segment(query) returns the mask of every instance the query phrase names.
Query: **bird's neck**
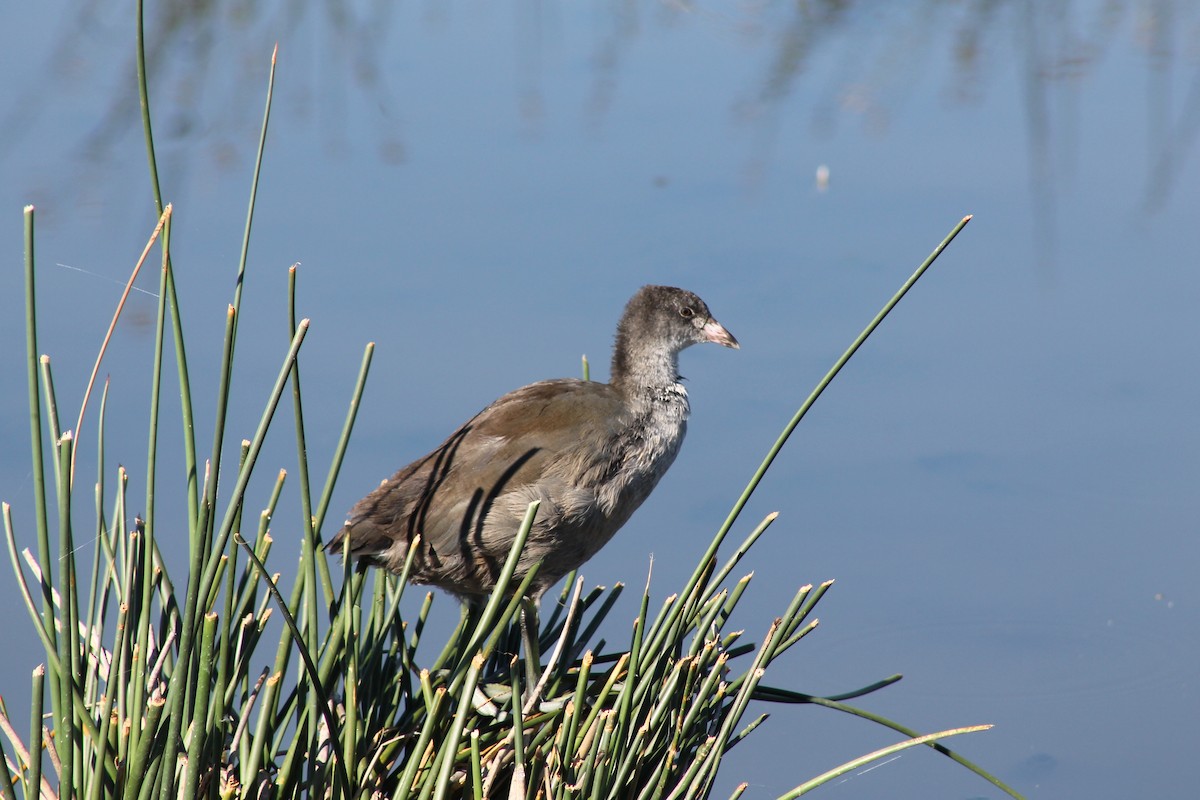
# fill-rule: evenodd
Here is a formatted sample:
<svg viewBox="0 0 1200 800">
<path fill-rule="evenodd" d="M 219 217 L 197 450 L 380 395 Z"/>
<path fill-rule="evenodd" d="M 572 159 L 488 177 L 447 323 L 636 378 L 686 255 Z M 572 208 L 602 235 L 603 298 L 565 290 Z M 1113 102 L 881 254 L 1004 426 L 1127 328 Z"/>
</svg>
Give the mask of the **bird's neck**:
<svg viewBox="0 0 1200 800">
<path fill-rule="evenodd" d="M 613 358 L 609 384 L 620 393 L 625 407 L 622 426 L 612 450 L 619 455 L 620 469 L 614 475 L 614 479 L 600 493 L 600 505 L 623 521 L 649 494 L 675 458 L 685 434 L 690 408 L 686 390 L 680 382 L 677 354 L 663 348 L 639 348 L 628 341 L 620 329 Z"/>
<path fill-rule="evenodd" d="M 690 413 L 690 406 L 686 390 L 680 381 L 677 354 L 660 351 L 630 352 L 623 362 L 614 356 L 613 384 L 623 396 L 635 427 L 656 431 L 671 442 L 658 442 L 653 448 L 674 451 Z"/>
<path fill-rule="evenodd" d="M 639 396 L 669 392 L 681 387 L 678 369 L 678 353 L 660 348 L 640 348 L 621 337 L 614 351 L 609 381 L 631 400 Z"/>
</svg>

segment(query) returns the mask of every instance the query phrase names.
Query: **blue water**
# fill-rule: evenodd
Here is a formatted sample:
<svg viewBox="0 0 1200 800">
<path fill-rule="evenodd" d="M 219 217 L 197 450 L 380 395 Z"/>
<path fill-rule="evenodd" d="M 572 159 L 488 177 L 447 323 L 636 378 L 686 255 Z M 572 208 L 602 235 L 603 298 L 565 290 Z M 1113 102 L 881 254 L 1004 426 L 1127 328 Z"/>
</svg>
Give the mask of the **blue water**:
<svg viewBox="0 0 1200 800">
<path fill-rule="evenodd" d="M 497 395 L 538 378 L 579 374 L 581 354 L 603 378 L 614 324 L 627 297 L 643 282 L 678 284 L 701 294 L 744 349 L 695 348 L 682 355 L 694 412 L 683 454 L 649 502 L 584 572 L 591 583 L 643 585 L 652 553 L 657 598 L 678 588 L 780 429 L 856 333 L 964 214 L 976 217 L 811 410 L 745 512 L 740 533 L 774 510 L 782 516 L 745 563 L 756 575 L 739 621 L 757 639 L 801 583 L 838 580 L 820 607 L 821 626 L 768 675 L 768 683 L 820 694 L 844 691 L 902 671 L 905 681 L 858 703 L 924 731 L 990 721 L 996 728 L 952 744 L 1032 797 L 1189 797 L 1197 712 L 1200 431 L 1195 312 L 1200 295 L 1194 53 L 1200 13 L 1191 3 L 1041 3 L 808 4 L 713 6 L 672 3 L 187 6 L 149 17 L 160 174 L 175 212 L 172 246 L 196 375 L 213 376 L 240 246 L 271 50 L 280 43 L 274 103 L 247 273 L 231 440 L 250 435 L 287 343 L 286 268 L 299 261 L 300 309 L 313 323 L 303 354 L 311 453 L 326 464 L 365 343 L 378 344 L 371 379 L 331 512 L 336 518 L 381 478 L 426 450 Z M 0 91 L 0 223 L 1 374 L 14 377 L 0 388 L 0 498 L 10 502 L 23 544 L 32 546 L 21 300 L 21 206 L 36 203 L 42 335 L 69 428 L 120 289 L 155 223 L 136 102 L 131 11 L 94 5 L 57 20 L 58 9 L 27 4 L 0 12 L 6 80 Z M 826 710 L 776 707 L 768 724 L 733 752 L 722 774 L 722 792 L 747 779 L 747 797 L 768 798 L 897 736 Z M 108 467 L 142 465 L 154 299 L 134 293 L 108 356 Z M 836 798 L 999 797 L 988 784 L 930 751 L 914 751 L 821 791 Z M 0 694 L 20 710 L 41 648 L 16 610 L 0 627 L 19 647 L 0 664 Z M 295 462 L 286 429 L 264 455 L 265 475 Z M 95 467 L 93 401 L 79 455 L 91 482 Z M 294 510 L 273 523 L 278 549 L 297 536 Z M 0 571 L 0 600 L 20 609 L 9 568 Z M 197 389 L 199 420 L 208 419 L 216 383 Z M 137 285 L 156 291 L 153 262 Z"/>
</svg>

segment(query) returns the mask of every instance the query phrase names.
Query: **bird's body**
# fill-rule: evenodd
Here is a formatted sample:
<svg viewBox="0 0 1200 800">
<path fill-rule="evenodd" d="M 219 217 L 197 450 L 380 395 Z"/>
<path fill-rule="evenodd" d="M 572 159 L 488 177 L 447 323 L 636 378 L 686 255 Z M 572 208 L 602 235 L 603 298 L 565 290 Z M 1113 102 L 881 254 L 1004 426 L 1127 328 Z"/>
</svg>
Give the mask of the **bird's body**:
<svg viewBox="0 0 1200 800">
<path fill-rule="evenodd" d="M 339 553 L 348 534 L 351 556 L 398 573 L 403 568 L 411 542 L 421 534 L 409 577 L 415 582 L 435 585 L 461 597 L 488 595 L 492 589 L 531 501 L 541 504 L 515 573 L 519 581 L 538 561 L 542 562 L 530 591 L 535 597 L 597 553 L 645 500 L 676 457 L 685 433 L 690 403 L 677 371 L 677 353 L 691 344 L 706 340 L 737 348 L 737 341 L 711 317 L 699 297 L 678 288 L 647 286 L 630 300 L 618 329 L 610 384 L 570 379 L 540 381 L 502 396 L 457 430 L 434 451 L 397 472 L 353 508 L 345 527 L 330 542 L 329 549 Z"/>
</svg>

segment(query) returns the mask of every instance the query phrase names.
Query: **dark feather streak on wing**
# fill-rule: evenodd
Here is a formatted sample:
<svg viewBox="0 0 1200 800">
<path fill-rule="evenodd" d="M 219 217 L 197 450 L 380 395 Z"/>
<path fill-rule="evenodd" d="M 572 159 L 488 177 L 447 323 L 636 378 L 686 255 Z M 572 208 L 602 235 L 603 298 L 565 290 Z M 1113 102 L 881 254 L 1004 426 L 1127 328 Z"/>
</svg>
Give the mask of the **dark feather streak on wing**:
<svg viewBox="0 0 1200 800">
<path fill-rule="evenodd" d="M 580 418 L 602 420 L 605 427 L 615 424 L 620 401 L 615 391 L 602 384 L 565 379 L 532 384 L 500 398 L 461 427 L 433 452 L 402 469 L 353 508 L 347 525 L 328 545 L 335 552 L 348 529 L 352 532 L 352 555 L 368 560 L 392 547 L 400 537 L 409 543 L 415 533 L 421 533 L 426 557 L 433 561 L 456 550 L 466 557 L 471 537 L 479 535 L 484 517 L 499 495 L 535 484 L 561 459 L 563 451 L 574 448 L 580 438 L 605 440 L 609 430 L 578 430 Z M 600 463 L 587 465 L 587 469 L 606 472 L 613 467 L 603 453 L 597 453 Z M 470 498 L 458 508 L 445 505 L 443 497 Z"/>
</svg>

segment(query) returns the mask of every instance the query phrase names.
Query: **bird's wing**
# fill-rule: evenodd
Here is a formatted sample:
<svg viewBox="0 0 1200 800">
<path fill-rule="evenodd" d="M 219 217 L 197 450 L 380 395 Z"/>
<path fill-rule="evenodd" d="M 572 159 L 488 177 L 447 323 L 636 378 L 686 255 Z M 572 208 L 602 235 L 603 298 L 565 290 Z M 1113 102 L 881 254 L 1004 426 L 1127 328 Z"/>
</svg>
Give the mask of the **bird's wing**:
<svg viewBox="0 0 1200 800">
<path fill-rule="evenodd" d="M 617 454 L 607 452 L 604 443 L 613 440 L 621 419 L 622 404 L 618 392 L 605 384 L 572 380 L 555 380 L 532 384 L 501 397 L 453 433 L 440 447 L 397 472 L 352 509 L 347 524 L 328 545 L 336 553 L 348 531 L 351 537 L 351 554 L 360 557 L 391 553 L 385 565 L 397 570 L 402 564 L 402 556 L 414 534 L 420 534 L 433 559 L 467 555 L 467 548 L 482 529 L 482 518 L 489 513 L 512 513 L 506 505 L 493 511 L 493 503 L 503 495 L 522 490 L 536 496 L 538 484 L 575 482 L 616 469 Z"/>
</svg>

